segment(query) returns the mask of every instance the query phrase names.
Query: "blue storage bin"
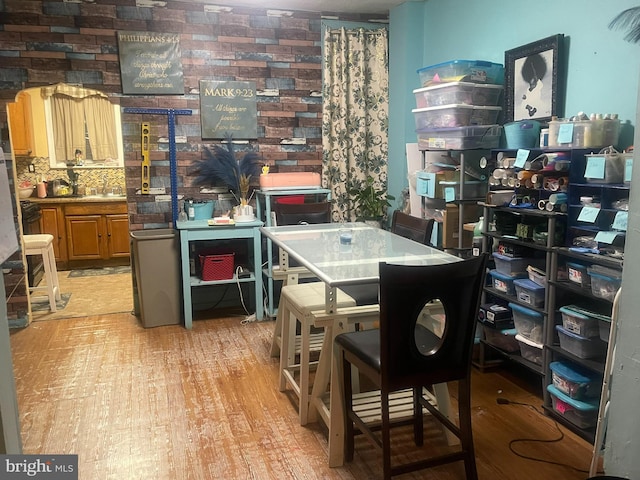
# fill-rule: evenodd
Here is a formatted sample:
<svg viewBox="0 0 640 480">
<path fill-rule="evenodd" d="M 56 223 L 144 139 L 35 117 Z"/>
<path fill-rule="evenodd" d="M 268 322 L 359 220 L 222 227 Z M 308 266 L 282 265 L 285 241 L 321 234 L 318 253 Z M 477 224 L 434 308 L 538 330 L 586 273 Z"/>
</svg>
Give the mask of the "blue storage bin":
<svg viewBox="0 0 640 480">
<path fill-rule="evenodd" d="M 596 337 L 600 335 L 599 321 L 597 317 L 588 315 L 586 311 L 582 309 L 578 311 L 571 308 L 572 305 L 560 307 L 559 310 L 562 315 L 563 328 L 566 330 L 586 338 Z"/>
<path fill-rule="evenodd" d="M 528 278 L 524 279 L 519 279 L 514 281 L 516 291 L 516 295 L 519 301 L 535 307 L 543 307 L 545 300 L 545 287 L 534 282 Z"/>
<path fill-rule="evenodd" d="M 534 343 L 541 344 L 543 343 L 543 331 L 544 319 L 543 314 L 517 304 L 509 303 L 508 306 L 512 309 L 514 325 L 518 332 L 521 336 L 534 342 Z"/>
<path fill-rule="evenodd" d="M 597 400 L 587 402 L 571 398 L 563 393 L 551 384 L 548 384 L 547 389 L 551 397 L 554 410 L 579 428 L 584 429 L 595 426 L 597 422 L 598 406 Z"/>
<path fill-rule="evenodd" d="M 579 400 L 582 399 L 599 397 L 601 391 L 602 381 L 602 375 L 596 373 L 585 369 L 571 362 L 564 360 L 551 362 L 549 366 L 552 372 L 552 383 L 558 390 L 571 398 Z"/>
<path fill-rule="evenodd" d="M 493 255 L 495 263 L 496 269 L 498 272 L 506 275 L 513 275 L 517 276 L 523 274 L 527 274 L 527 267 L 532 259 L 524 257 L 512 257 L 500 254 L 494 251 Z"/>
<path fill-rule="evenodd" d="M 428 87 L 439 83 L 458 82 L 462 81 L 466 82 L 496 84 L 502 85 L 504 82 L 504 66 L 493 62 L 478 60 L 454 60 L 424 67 L 417 70 L 422 87 Z"/>
<path fill-rule="evenodd" d="M 508 275 L 503 274 L 494 269 L 489 271 L 489 275 L 492 280 L 492 286 L 497 290 L 506 294 L 515 296 L 516 292 L 515 289 L 514 280 L 518 278 L 524 278 L 526 275 L 526 273 L 514 276 Z"/>
<path fill-rule="evenodd" d="M 558 333 L 561 348 L 566 351 L 580 358 L 585 359 L 601 357 L 606 353 L 607 343 L 602 341 L 599 337 L 595 338 L 586 338 L 567 330 L 560 325 L 556 325 L 556 329 Z"/>
<path fill-rule="evenodd" d="M 572 262 L 566 262 L 567 272 L 569 281 L 578 284 L 583 288 L 589 288 L 591 284 L 589 274 L 588 276 L 587 266 L 580 264 Z"/>
</svg>

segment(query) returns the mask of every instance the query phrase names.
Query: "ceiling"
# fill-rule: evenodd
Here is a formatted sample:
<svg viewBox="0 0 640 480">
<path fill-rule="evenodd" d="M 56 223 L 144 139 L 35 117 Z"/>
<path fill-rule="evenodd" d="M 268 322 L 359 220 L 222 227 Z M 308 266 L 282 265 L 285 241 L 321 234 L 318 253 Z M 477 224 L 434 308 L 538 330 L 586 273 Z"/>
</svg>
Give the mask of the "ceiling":
<svg viewBox="0 0 640 480">
<path fill-rule="evenodd" d="M 196 2 L 222 6 L 264 8 L 268 9 L 320 12 L 349 13 L 380 14 L 388 14 L 389 10 L 394 7 L 406 2 L 408 0 L 196 0 Z"/>
</svg>

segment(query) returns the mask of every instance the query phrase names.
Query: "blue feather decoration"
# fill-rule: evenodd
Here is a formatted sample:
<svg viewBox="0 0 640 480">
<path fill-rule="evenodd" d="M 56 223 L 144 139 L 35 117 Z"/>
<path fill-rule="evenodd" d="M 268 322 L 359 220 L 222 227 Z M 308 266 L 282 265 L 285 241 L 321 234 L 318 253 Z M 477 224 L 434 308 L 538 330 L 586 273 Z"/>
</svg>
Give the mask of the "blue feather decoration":
<svg viewBox="0 0 640 480">
<path fill-rule="evenodd" d="M 225 141 L 227 148 L 215 145 L 211 149 L 204 147 L 205 158 L 194 162 L 199 175 L 195 178 L 194 183 L 198 185 L 215 186 L 225 186 L 237 199 L 241 197 L 240 181 L 242 176 L 248 179 L 258 174 L 259 165 L 258 156 L 255 152 L 247 152 L 240 161 L 236 161 L 233 145 L 231 137 L 226 137 Z"/>
</svg>

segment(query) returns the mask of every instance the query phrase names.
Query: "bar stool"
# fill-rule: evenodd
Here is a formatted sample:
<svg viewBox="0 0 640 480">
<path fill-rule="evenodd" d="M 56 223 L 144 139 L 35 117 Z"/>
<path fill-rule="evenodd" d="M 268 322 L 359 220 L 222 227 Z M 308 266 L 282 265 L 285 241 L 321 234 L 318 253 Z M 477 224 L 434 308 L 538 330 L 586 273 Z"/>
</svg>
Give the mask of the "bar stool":
<svg viewBox="0 0 640 480">
<path fill-rule="evenodd" d="M 281 327 L 280 338 L 280 374 L 279 391 L 285 391 L 288 383 L 299 399 L 299 413 L 301 425 L 306 425 L 308 421 L 309 404 L 310 374 L 311 367 L 317 362 L 310 363 L 310 352 L 320 352 L 324 339 L 324 332 L 318 333 L 312 333 L 313 322 L 312 311 L 325 309 L 325 282 L 313 282 L 300 284 L 287 285 L 282 287 L 276 322 Z M 336 303 L 337 307 L 341 308 L 355 306 L 357 302 L 353 298 L 338 289 Z M 296 322 L 300 322 L 300 335 L 296 335 Z M 295 372 L 299 372 L 299 380 L 296 380 Z M 299 355 L 299 363 L 295 362 Z M 276 330 L 273 335 L 279 335 Z"/>
<path fill-rule="evenodd" d="M 53 235 L 49 234 L 32 234 L 32 235 L 23 235 L 25 255 L 40 255 L 42 256 L 46 286 L 29 286 L 30 292 L 45 291 L 48 298 L 51 312 L 57 312 L 56 302 L 61 300 L 59 285 L 58 281 L 55 257 L 53 246 Z"/>
</svg>

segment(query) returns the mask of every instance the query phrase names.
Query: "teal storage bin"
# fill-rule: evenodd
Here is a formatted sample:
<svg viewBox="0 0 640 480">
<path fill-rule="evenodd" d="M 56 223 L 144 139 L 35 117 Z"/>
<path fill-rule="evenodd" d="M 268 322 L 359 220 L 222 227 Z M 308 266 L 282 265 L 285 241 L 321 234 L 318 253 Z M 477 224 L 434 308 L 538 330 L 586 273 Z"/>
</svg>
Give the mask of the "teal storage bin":
<svg viewBox="0 0 640 480">
<path fill-rule="evenodd" d="M 541 128 L 541 124 L 534 120 L 524 120 L 522 121 L 508 123 L 504 125 L 504 130 L 506 142 L 506 147 L 510 149 L 533 148 L 539 145 L 540 132 Z"/>
<path fill-rule="evenodd" d="M 601 394 L 602 376 L 593 371 L 589 371 L 571 362 L 565 360 L 557 361 L 551 362 L 549 366 L 552 372 L 552 382 L 554 387 L 571 398 L 578 400 L 589 398 L 596 398 Z"/>
<path fill-rule="evenodd" d="M 513 318 L 515 327 L 520 335 L 525 338 L 530 340 L 535 343 L 539 344 L 543 344 L 543 332 L 544 318 L 542 314 L 538 312 L 514 303 L 509 303 L 508 305 L 512 310 Z"/>
<path fill-rule="evenodd" d="M 551 397 L 554 410 L 579 428 L 584 429 L 593 427 L 597 424 L 598 405 L 597 400 L 589 401 L 583 401 L 572 398 L 566 395 L 556 388 L 553 384 L 548 384 L 547 389 Z"/>
</svg>

